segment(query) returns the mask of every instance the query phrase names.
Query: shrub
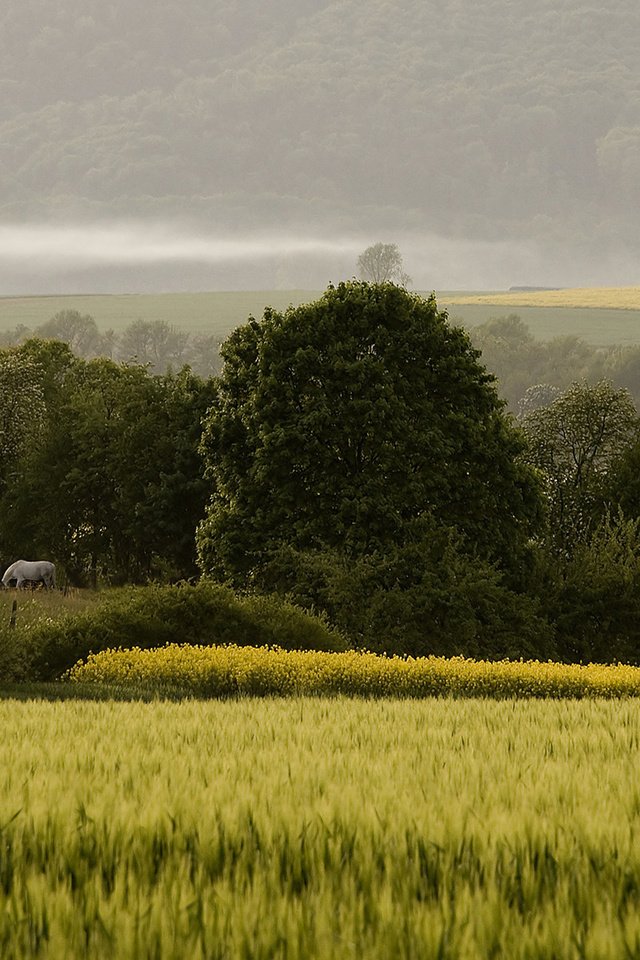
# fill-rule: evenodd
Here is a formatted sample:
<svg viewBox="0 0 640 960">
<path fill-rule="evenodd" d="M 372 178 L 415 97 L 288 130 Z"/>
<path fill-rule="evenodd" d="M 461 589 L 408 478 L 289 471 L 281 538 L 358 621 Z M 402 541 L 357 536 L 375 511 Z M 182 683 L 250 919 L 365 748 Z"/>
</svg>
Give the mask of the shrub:
<svg viewBox="0 0 640 960">
<path fill-rule="evenodd" d="M 277 645 L 286 649 L 344 650 L 347 645 L 342 635 L 319 618 L 294 607 L 291 603 L 275 597 L 239 596 L 225 586 L 203 581 L 194 587 L 186 584 L 166 586 L 155 585 L 109 591 L 99 605 L 87 612 L 36 627 L 30 636 L 33 651 L 31 675 L 33 679 L 46 680 L 54 679 L 91 653 L 111 648 L 151 648 L 173 643 L 208 645 L 231 644 L 242 646 Z"/>
<path fill-rule="evenodd" d="M 577 545 L 572 555 L 554 567 L 546 597 L 550 613 L 557 625 L 559 657 L 568 662 L 600 662 L 623 661 L 636 664 L 640 663 L 640 518 L 626 519 L 621 513 L 615 517 L 608 517 L 598 526 L 589 540 Z"/>
</svg>

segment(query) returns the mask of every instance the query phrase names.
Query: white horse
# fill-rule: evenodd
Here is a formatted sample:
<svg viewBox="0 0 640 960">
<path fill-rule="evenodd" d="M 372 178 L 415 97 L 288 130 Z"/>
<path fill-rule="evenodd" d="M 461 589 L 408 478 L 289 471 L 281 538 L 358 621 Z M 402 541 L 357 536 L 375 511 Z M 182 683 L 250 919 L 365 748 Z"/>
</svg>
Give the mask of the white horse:
<svg viewBox="0 0 640 960">
<path fill-rule="evenodd" d="M 20 588 L 25 581 L 42 582 L 47 589 L 55 588 L 55 567 L 53 563 L 49 561 L 30 561 L 18 560 L 8 567 L 2 578 L 2 584 L 6 588 L 11 580 L 16 580 L 16 587 Z"/>
</svg>

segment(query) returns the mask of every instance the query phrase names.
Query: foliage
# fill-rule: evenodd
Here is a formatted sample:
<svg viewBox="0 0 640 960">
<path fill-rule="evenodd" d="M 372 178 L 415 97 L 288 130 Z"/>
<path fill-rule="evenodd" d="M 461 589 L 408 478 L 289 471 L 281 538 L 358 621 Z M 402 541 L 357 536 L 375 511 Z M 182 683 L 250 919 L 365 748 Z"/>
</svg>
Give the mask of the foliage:
<svg viewBox="0 0 640 960">
<path fill-rule="evenodd" d="M 27 358 L 36 357 L 42 368 L 41 383 L 46 396 L 47 415 L 37 442 L 26 449 L 19 463 L 20 482 L 12 486 L 0 504 L 0 521 L 5 549 L 15 556 L 27 553 L 49 556 L 61 564 L 72 582 L 122 582 L 146 580 L 153 572 L 177 579 L 195 574 L 193 532 L 204 511 L 207 489 L 198 452 L 201 419 L 212 397 L 213 386 L 186 371 L 153 378 L 143 368 L 119 365 L 107 359 L 79 360 L 53 342 L 29 341 L 17 352 Z"/>
<path fill-rule="evenodd" d="M 339 650 L 346 648 L 345 639 L 321 619 L 310 615 L 275 597 L 237 596 L 229 589 L 217 584 L 202 582 L 194 587 L 184 584 L 170 586 L 150 585 L 143 588 L 126 588 L 108 591 L 99 605 L 84 613 L 37 625 L 28 632 L 28 642 L 32 650 L 29 679 L 54 680 L 76 662 L 94 652 L 117 647 L 152 647 L 170 643 L 215 644 L 263 644 L 295 649 Z"/>
<path fill-rule="evenodd" d="M 0 393 L 2 400 L 0 407 L 0 489 L 3 491 L 16 480 L 19 473 L 17 466 L 20 456 L 31 441 L 39 437 L 45 413 L 45 407 L 39 367 L 31 357 L 23 355 L 19 350 L 5 350 L 0 353 Z"/>
<path fill-rule="evenodd" d="M 540 408 L 549 406 L 552 402 L 558 398 L 561 392 L 559 388 L 553 386 L 547 383 L 538 383 L 527 388 L 518 405 L 518 416 L 522 418 Z"/>
<path fill-rule="evenodd" d="M 140 318 L 129 325 L 122 335 L 117 348 L 118 354 L 125 361 L 138 363 L 158 372 L 165 372 L 168 368 L 179 369 L 188 361 L 188 352 L 189 334 L 183 331 L 178 331 L 165 322 L 145 320 Z"/>
<path fill-rule="evenodd" d="M 541 499 L 532 471 L 519 459 L 524 447 L 521 435 L 502 414 L 502 405 L 465 332 L 449 325 L 432 297 L 426 300 L 391 284 L 372 285 L 356 282 L 330 287 L 319 301 L 280 314 L 268 309 L 261 322 L 253 320 L 236 330 L 223 347 L 225 366 L 205 426 L 202 449 L 213 497 L 197 537 L 202 570 L 243 585 L 257 576 L 273 551 L 286 544 L 298 550 L 335 548 L 355 558 L 402 543 L 413 523 L 432 514 L 442 526 L 456 528 L 473 551 L 509 564 L 520 552 L 538 520 Z"/>
<path fill-rule="evenodd" d="M 610 476 L 636 435 L 639 424 L 637 411 L 627 391 L 614 388 L 609 381 L 601 381 L 593 387 L 584 382 L 577 383 L 546 407 L 535 410 L 523 418 L 523 426 L 529 441 L 531 462 L 541 470 L 545 479 L 549 512 L 549 534 L 552 548 L 561 556 L 571 552 L 575 544 L 586 538 L 591 528 L 602 516 L 606 508 L 606 491 Z"/>
<path fill-rule="evenodd" d="M 556 336 L 546 341 L 534 337 L 530 329 L 517 314 L 491 318 L 469 330 L 474 345 L 482 351 L 482 361 L 497 378 L 501 396 L 505 397 L 513 411 L 521 415 L 550 402 L 554 390 L 565 391 L 574 382 L 585 379 L 590 381 L 602 379 L 607 362 L 607 351 L 593 346 L 576 336 L 568 335 Z M 535 389 L 536 385 L 545 386 L 544 392 Z"/>
<path fill-rule="evenodd" d="M 80 357 L 89 358 L 102 354 L 106 346 L 106 342 L 99 332 L 97 324 L 93 317 L 87 314 L 83 315 L 76 309 L 66 309 L 57 312 L 50 320 L 40 326 L 35 333 L 38 338 L 55 340 L 68 344 L 73 353 Z"/>
<path fill-rule="evenodd" d="M 640 664 L 640 518 L 628 519 L 621 514 L 607 516 L 587 540 L 577 543 L 571 557 L 560 564 L 552 559 L 545 593 L 547 609 L 556 626 L 558 654 L 566 661 L 630 662 Z"/>
<path fill-rule="evenodd" d="M 542 612 L 544 606 L 534 598 L 510 589 L 494 565 L 465 553 L 460 540 L 452 532 L 432 524 L 404 544 L 359 557 L 346 557 L 339 551 L 297 551 L 285 547 L 275 553 L 263 573 L 263 581 L 268 589 L 278 589 L 309 610 L 321 610 L 358 646 L 379 652 L 420 656 L 429 654 L 479 656 L 497 660 L 503 657 L 549 657 L 554 655 L 553 631 Z"/>
</svg>

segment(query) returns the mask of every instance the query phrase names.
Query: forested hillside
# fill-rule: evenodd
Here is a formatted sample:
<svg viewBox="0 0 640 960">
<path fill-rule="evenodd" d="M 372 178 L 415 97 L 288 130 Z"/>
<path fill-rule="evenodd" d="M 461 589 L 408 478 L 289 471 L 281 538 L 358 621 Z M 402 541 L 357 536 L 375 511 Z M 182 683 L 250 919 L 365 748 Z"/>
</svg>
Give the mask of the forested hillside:
<svg viewBox="0 0 640 960">
<path fill-rule="evenodd" d="M 480 4 L 454 0 L 347 0 L 277 0 L 234 4 L 220 0 L 160 0 L 152 5 L 115 0 L 25 0 L 0 12 L 0 212 L 4 219 L 44 216 L 185 215 L 210 225 L 256 226 L 314 222 L 343 227 L 417 228 L 470 238 L 520 237 L 558 241 L 578 235 L 585 249 L 635 239 L 635 209 L 640 195 L 640 77 L 635 39 L 640 28 L 640 8 L 630 0 L 619 0 L 605 9 L 580 0 L 532 5 L 525 0 L 493 0 Z"/>
</svg>

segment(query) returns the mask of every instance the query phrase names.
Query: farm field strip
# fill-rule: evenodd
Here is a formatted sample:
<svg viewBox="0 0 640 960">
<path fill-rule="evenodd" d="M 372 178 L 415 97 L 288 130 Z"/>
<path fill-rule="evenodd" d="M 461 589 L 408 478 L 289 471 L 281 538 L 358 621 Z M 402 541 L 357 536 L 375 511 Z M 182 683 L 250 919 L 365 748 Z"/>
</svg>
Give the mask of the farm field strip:
<svg viewBox="0 0 640 960">
<path fill-rule="evenodd" d="M 533 661 L 487 661 L 429 656 L 421 658 L 390 657 L 355 651 L 325 653 L 314 651 L 291 651 L 275 648 L 236 646 L 197 646 L 185 644 L 169 644 L 159 648 L 105 650 L 91 655 L 68 672 L 71 682 L 142 686 L 162 693 L 177 689 L 195 696 L 225 697 L 229 696 L 318 695 L 337 694 L 382 697 L 531 697 L 554 698 L 605 697 L 640 697 L 640 668 L 623 664 L 615 665 L 591 664 L 585 666 Z"/>
<path fill-rule="evenodd" d="M 136 320 L 163 321 L 181 331 L 193 334 L 214 334 L 222 339 L 251 316 L 262 317 L 266 305 L 282 311 L 289 305 L 312 301 L 321 296 L 319 291 L 227 291 L 192 293 L 84 295 L 0 298 L 0 331 L 12 330 L 21 323 L 33 330 L 62 310 L 75 310 L 93 317 L 102 333 L 111 328 L 118 334 Z M 447 292 L 437 292 L 438 306 L 447 309 L 452 320 L 468 327 L 476 326 L 490 318 L 516 312 L 530 328 L 534 336 L 544 340 L 563 335 L 577 336 L 595 345 L 640 343 L 640 307 L 616 307 L 606 301 L 597 306 L 567 306 L 539 305 L 527 306 L 502 299 L 507 294 L 465 296 Z"/>
<path fill-rule="evenodd" d="M 515 306 L 608 309 L 640 311 L 640 286 L 628 286 L 624 287 L 604 287 L 570 288 L 528 291 L 515 290 L 503 292 L 454 295 L 449 302 L 460 304 L 485 304 Z"/>
<path fill-rule="evenodd" d="M 482 956 L 519 958 L 580 957 L 590 960 L 636 956 L 640 942 L 640 789 L 636 780 L 640 739 L 640 704 L 636 701 L 365 701 L 289 699 L 137 704 L 0 702 L 2 782 L 0 786 L 0 950 L 12 958 L 252 958 L 435 958 L 469 960 Z"/>
<path fill-rule="evenodd" d="M 320 293 L 300 290 L 231 291 L 188 293 L 47 296 L 33 297 L 0 297 L 0 331 L 9 330 L 20 324 L 33 328 L 42 324 L 62 310 L 75 310 L 93 317 L 102 333 L 110 328 L 119 333 L 136 320 L 163 321 L 180 330 L 191 333 L 212 333 L 225 336 L 238 325 L 246 321 L 250 315 L 261 317 L 267 305 L 284 310 L 291 302 L 295 305 L 316 299 Z"/>
</svg>

